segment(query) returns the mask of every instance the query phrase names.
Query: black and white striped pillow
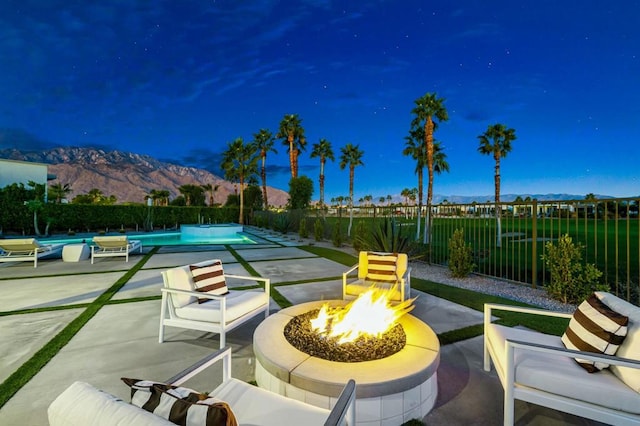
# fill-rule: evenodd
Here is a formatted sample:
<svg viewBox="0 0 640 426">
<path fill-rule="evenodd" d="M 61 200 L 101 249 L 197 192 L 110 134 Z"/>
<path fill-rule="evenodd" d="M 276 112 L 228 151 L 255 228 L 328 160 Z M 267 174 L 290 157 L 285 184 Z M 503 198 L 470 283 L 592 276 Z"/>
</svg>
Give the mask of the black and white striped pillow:
<svg viewBox="0 0 640 426">
<path fill-rule="evenodd" d="M 599 299 L 595 293 L 580 304 L 574 313 L 567 329 L 562 337 L 563 344 L 569 349 L 610 355 L 614 355 L 627 334 L 628 317 L 620 314 L 612 310 Z M 590 373 L 596 372 L 608 367 L 608 363 L 596 362 L 576 358 L 577 362 Z"/>
<path fill-rule="evenodd" d="M 210 265 L 205 266 L 189 265 L 195 286 L 196 291 L 209 293 L 216 295 L 224 295 L 228 293 L 228 289 L 226 285 L 222 263 L 219 259 Z M 211 299 L 199 298 L 197 302 L 202 303 Z"/>
<path fill-rule="evenodd" d="M 127 378 L 121 378 L 131 389 L 131 404 L 141 408 L 178 425 L 191 426 L 237 426 L 237 421 L 229 405 L 225 402 L 209 396 L 184 387 L 178 387 L 157 382 Z"/>
</svg>

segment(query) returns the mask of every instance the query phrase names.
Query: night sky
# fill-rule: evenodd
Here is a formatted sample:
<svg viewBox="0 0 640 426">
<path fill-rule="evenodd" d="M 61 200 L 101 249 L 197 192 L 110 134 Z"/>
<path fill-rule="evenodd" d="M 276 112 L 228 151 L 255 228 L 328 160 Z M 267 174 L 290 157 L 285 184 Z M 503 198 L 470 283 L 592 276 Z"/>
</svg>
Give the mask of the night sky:
<svg viewBox="0 0 640 426">
<path fill-rule="evenodd" d="M 402 188 L 417 186 L 413 160 L 401 155 L 415 100 L 430 91 L 443 98 L 450 120 L 439 125 L 435 135 L 444 148 L 451 171 L 435 177 L 434 194 L 449 195 L 493 195 L 493 158 L 478 153 L 478 137 L 492 124 L 501 123 L 517 131 L 512 151 L 502 162 L 502 194 L 591 193 L 621 196 L 639 195 L 640 121 L 640 1 L 470 1 L 440 2 L 418 1 L 204 1 L 137 1 L 3 0 L 0 4 L 0 130 L 20 137 L 0 138 L 0 148 L 43 149 L 54 146 L 90 146 L 129 151 L 220 173 L 220 153 L 238 136 L 248 141 L 263 127 L 275 133 L 284 114 L 299 114 L 309 143 L 300 160 L 300 172 L 316 182 L 315 199 L 318 195 L 319 160 L 309 158 L 312 144 L 324 137 L 332 143 L 337 161 L 326 166 L 326 199 L 348 193 L 348 170 L 338 170 L 339 148 L 351 142 L 364 151 L 364 167 L 355 168 L 355 197 L 397 195 Z M 278 154 L 268 154 L 268 184 L 287 190 L 290 176 L 286 146 L 277 141 Z"/>
</svg>

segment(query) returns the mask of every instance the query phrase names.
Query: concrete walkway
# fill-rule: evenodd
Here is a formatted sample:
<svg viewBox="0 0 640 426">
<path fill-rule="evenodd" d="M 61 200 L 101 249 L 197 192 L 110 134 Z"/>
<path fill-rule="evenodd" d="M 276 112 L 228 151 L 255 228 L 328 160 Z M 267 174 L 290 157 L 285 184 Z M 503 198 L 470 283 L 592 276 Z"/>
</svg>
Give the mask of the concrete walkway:
<svg viewBox="0 0 640 426">
<path fill-rule="evenodd" d="M 223 246 L 203 246 L 163 247 L 146 262 L 111 299 L 122 303 L 105 305 L 51 360 L 47 365 L 0 409 L 0 425 L 48 425 L 46 410 L 51 401 L 75 380 L 84 381 L 127 400 L 130 390 L 120 381 L 121 376 L 163 381 L 219 348 L 219 337 L 214 334 L 166 327 L 165 344 L 157 343 L 160 306 L 161 271 L 167 268 L 214 258 L 222 259 L 226 273 L 249 275 L 233 254 Z M 142 260 L 151 248 L 145 248 L 143 254 L 133 255 L 127 264 L 120 258 L 101 258 L 92 265 L 89 260 L 66 264 L 59 259 L 40 261 L 36 270 L 30 263 L 1 264 L 0 269 L 0 312 L 11 314 L 0 316 L 0 383 L 7 378 L 86 309 L 81 306 L 70 309 L 20 313 L 24 309 L 78 305 L 92 302 Z M 487 373 L 482 370 L 482 336 L 442 347 L 441 362 L 438 372 L 439 393 L 435 409 L 422 420 L 428 425 L 497 425 L 502 423 L 503 392 L 495 372 Z M 260 230 L 252 229 L 257 245 L 232 246 L 233 250 L 262 276 L 269 277 L 279 292 L 293 304 L 315 300 L 341 298 L 340 276 L 345 266 L 295 247 L 310 242 Z M 415 290 L 418 297 L 413 314 L 427 323 L 438 333 L 482 323 L 482 313 Z M 233 349 L 233 375 L 247 381 L 253 380 L 254 364 L 251 334 L 262 318 L 260 317 L 227 334 L 227 342 Z M 515 407 L 519 425 L 592 425 L 596 423 L 529 404 L 519 403 Z M 199 377 L 188 383 L 192 388 L 206 390 L 212 387 L 207 377 Z M 305 284 L 277 285 L 302 280 Z M 272 300 L 271 311 L 281 308 Z"/>
</svg>

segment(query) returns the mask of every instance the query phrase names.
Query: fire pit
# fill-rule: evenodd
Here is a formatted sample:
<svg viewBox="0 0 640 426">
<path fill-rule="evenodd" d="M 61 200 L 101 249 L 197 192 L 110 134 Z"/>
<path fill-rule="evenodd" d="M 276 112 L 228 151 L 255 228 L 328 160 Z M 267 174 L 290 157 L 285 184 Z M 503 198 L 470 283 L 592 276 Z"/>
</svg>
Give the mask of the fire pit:
<svg viewBox="0 0 640 426">
<path fill-rule="evenodd" d="M 325 408 L 331 408 L 344 384 L 351 377 L 357 382 L 357 423 L 376 424 L 401 424 L 413 418 L 422 418 L 433 408 L 437 394 L 437 369 L 439 362 L 439 342 L 433 330 L 420 320 L 408 314 L 401 316 L 392 328 L 391 335 L 399 333 L 398 326 L 404 336 L 404 344 L 392 353 L 370 360 L 351 359 L 348 354 L 344 360 L 328 359 L 307 353 L 316 350 L 304 351 L 297 348 L 285 338 L 285 328 L 294 336 L 300 332 L 300 323 L 309 322 L 326 303 L 329 310 L 344 307 L 348 301 L 337 300 L 321 302 L 310 302 L 284 309 L 272 315 L 259 325 L 254 334 L 254 352 L 257 360 L 255 376 L 258 386 L 301 401 Z M 370 337 L 358 337 L 353 345 L 369 343 L 380 347 L 380 343 Z M 336 338 L 329 346 L 341 347 Z M 394 343 L 397 336 L 391 336 L 392 346 L 399 346 Z M 384 340 L 385 331 L 378 338 Z M 324 348 L 322 352 L 332 352 Z"/>
</svg>

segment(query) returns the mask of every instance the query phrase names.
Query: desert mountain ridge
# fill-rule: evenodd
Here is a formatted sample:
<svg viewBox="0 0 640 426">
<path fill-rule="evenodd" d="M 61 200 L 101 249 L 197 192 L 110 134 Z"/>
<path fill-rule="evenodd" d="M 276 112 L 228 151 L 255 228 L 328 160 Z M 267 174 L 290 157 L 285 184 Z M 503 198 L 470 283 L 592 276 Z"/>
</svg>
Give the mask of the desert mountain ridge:
<svg viewBox="0 0 640 426">
<path fill-rule="evenodd" d="M 107 196 L 115 196 L 118 203 L 127 202 L 144 202 L 145 196 L 152 190 L 169 190 L 171 200 L 180 195 L 178 188 L 187 184 L 220 186 L 214 194 L 214 203 L 224 203 L 228 195 L 234 192 L 234 184 L 206 170 L 160 161 L 150 156 L 115 150 L 107 151 L 97 148 L 75 147 L 58 147 L 41 151 L 23 151 L 16 149 L 8 149 L 0 150 L 0 158 L 48 164 L 49 173 L 55 175 L 61 184 L 69 184 L 72 190 L 67 196 L 70 200 L 77 195 L 86 193 L 95 188 L 99 189 Z M 288 193 L 277 188 L 267 187 L 269 205 L 282 206 L 288 202 Z"/>
</svg>

